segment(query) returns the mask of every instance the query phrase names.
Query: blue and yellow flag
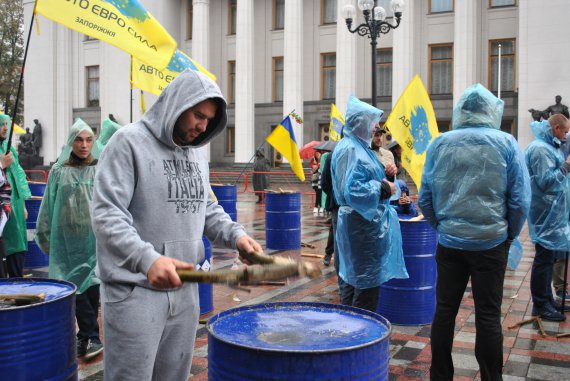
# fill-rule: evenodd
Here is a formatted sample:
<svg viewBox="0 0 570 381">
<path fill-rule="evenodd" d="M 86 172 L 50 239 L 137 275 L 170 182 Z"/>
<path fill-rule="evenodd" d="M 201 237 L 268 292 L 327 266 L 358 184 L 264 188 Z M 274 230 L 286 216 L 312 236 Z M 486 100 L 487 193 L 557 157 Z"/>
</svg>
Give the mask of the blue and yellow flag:
<svg viewBox="0 0 570 381">
<path fill-rule="evenodd" d="M 159 95 L 169 83 L 183 71 L 189 69 L 199 71 L 203 73 L 213 80 L 217 80 L 215 76 L 182 52 L 177 48 L 169 64 L 164 70 L 160 70 L 134 57 L 131 67 L 132 71 L 132 85 L 144 91 Z"/>
<path fill-rule="evenodd" d="M 108 43 L 121 49 L 145 62 L 161 69 L 167 67 L 176 48 L 177 43 L 169 34 L 137 0 L 37 0 L 36 11 L 42 15 L 56 22 L 76 31 Z"/>
<path fill-rule="evenodd" d="M 421 179 L 426 156 L 426 151 L 429 143 L 439 135 L 435 114 L 428 94 L 419 76 L 416 75 L 402 94 L 392 111 L 386 123 L 393 137 L 399 144 L 402 148 L 402 163 L 404 167 L 410 175 L 418 188 L 420 188 Z"/>
<path fill-rule="evenodd" d="M 290 117 L 286 116 L 285 118 L 266 139 L 266 141 L 285 157 L 289 162 L 293 171 L 302 182 L 305 178 L 302 163 L 297 145 L 293 128 L 291 124 Z"/>
<path fill-rule="evenodd" d="M 333 102 L 331 105 L 330 119 L 329 132 L 329 136 L 331 140 L 335 141 L 339 141 L 341 137 L 341 132 L 343 127 L 345 123 L 345 118 L 342 114 Z"/>
</svg>

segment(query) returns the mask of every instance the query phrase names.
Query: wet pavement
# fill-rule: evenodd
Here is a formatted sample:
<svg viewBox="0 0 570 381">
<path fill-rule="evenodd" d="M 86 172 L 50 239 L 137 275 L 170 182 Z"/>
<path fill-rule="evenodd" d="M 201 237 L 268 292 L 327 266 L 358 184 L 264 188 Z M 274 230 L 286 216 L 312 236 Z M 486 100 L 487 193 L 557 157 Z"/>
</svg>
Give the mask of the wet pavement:
<svg viewBox="0 0 570 381">
<path fill-rule="evenodd" d="M 541 336 L 533 323 L 512 329 L 508 328 L 521 320 L 529 319 L 532 306 L 530 299 L 530 271 L 534 255 L 534 248 L 525 229 L 520 237 L 524 250 L 524 255 L 516 271 L 507 270 L 505 281 L 502 309 L 502 320 L 504 339 L 504 381 L 535 380 L 570 380 L 570 338 L 556 338 L 557 334 L 570 332 L 570 313 L 566 313 L 568 321 L 560 323 L 543 321 L 546 337 Z M 290 280 L 283 285 L 265 285 L 247 286 L 250 292 L 221 285 L 214 285 L 213 297 L 214 311 L 201 317 L 205 319 L 217 313 L 234 307 L 267 302 L 292 301 L 338 303 L 337 278 L 332 265 L 323 269 L 323 276 L 317 279 L 299 278 Z M 389 380 L 428 380 L 431 355 L 429 340 L 430 326 L 394 326 L 390 341 Z M 473 298 L 469 284 L 456 320 L 456 333 L 454 341 L 453 358 L 455 369 L 455 380 L 479 380 L 480 376 L 474 353 L 475 333 L 475 318 Z M 290 251 L 273 253 L 298 259 L 303 254 L 323 255 L 329 227 L 326 216 L 314 216 L 310 196 L 304 195 L 302 210 L 302 242 L 314 246 Z M 238 222 L 242 223 L 248 232 L 265 247 L 265 212 L 264 205 L 255 204 L 256 198 L 252 193 L 240 193 L 237 198 Z M 207 380 L 208 365 L 207 346 L 208 337 L 205 325 L 201 324 L 198 330 L 190 380 Z M 80 380 L 103 380 L 103 353 L 88 363 L 80 359 Z M 231 250 L 214 248 L 213 269 L 230 269 L 237 254 Z M 321 266 L 321 259 L 313 256 L 302 256 L 306 260 Z M 45 275 L 45 269 L 26 270 L 26 274 Z"/>
</svg>

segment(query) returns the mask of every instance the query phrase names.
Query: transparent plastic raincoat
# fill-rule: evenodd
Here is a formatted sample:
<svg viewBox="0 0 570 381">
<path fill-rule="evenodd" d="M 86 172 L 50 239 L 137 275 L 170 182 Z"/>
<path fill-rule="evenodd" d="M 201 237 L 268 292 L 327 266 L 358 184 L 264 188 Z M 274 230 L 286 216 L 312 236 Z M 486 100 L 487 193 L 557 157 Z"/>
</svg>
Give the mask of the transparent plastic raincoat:
<svg viewBox="0 0 570 381">
<path fill-rule="evenodd" d="M 453 111 L 453 131 L 442 134 L 431 143 L 427 151 L 418 202 L 422 212 L 439 234 L 439 244 L 449 248 L 474 251 L 491 249 L 509 238 L 513 239 L 520 233 L 527 215 L 530 198 L 529 179 L 523 156 L 514 137 L 499 130 L 504 102 L 496 97 L 483 86 L 477 84 L 466 89 Z"/>
<path fill-rule="evenodd" d="M 369 149 L 372 129 L 379 120 L 383 112 L 353 97 L 349 98 L 343 137 L 337 145 L 333 153 L 331 167 L 334 194 L 339 207 L 337 227 L 335 239 L 339 250 L 339 275 L 347 283 L 356 288 L 363 289 L 375 287 L 393 278 L 408 278 L 403 256 L 401 234 L 397 214 L 389 204 L 389 199 L 380 200 L 382 179 L 386 178 L 383 168 L 376 156 L 375 152 Z"/>
<path fill-rule="evenodd" d="M 96 242 L 91 223 L 91 209 L 93 189 L 96 165 L 71 166 L 67 164 L 75 138 L 84 131 L 88 131 L 93 134 L 92 130 L 82 119 L 77 119 L 69 133 L 67 143 L 50 173 L 38 217 L 35 240 L 39 247 L 46 253 L 50 254 L 49 267 L 49 278 L 68 280 L 78 286 L 78 293 L 83 293 L 90 287 L 100 283 L 95 275 L 96 255 Z"/>
<path fill-rule="evenodd" d="M 104 148 L 114 133 L 122 126 L 118 124 L 108 118 L 103 121 L 99 135 L 93 147 L 92 153 L 93 157 L 99 158 Z"/>
<path fill-rule="evenodd" d="M 28 250 L 27 229 L 25 215 L 25 200 L 31 198 L 31 194 L 26 177 L 25 173 L 19 162 L 19 157 L 13 144 L 10 151 L 13 156 L 13 163 L 6 171 L 6 177 L 11 187 L 11 211 L 9 219 L 6 224 L 3 232 L 4 242 L 4 248 L 7 256 L 16 253 Z M 11 127 L 12 120 L 7 114 L 0 114 L 0 127 L 7 123 L 8 129 L 6 138 L 1 144 L 0 155 L 5 153 L 7 148 L 7 142 Z"/>
<path fill-rule="evenodd" d="M 532 198 L 528 220 L 529 230 L 532 242 L 554 251 L 570 251 L 569 203 L 570 199 L 569 177 L 560 168 L 566 159 L 560 149 L 560 143 L 553 135 L 551 126 L 548 121 L 531 122 L 531 128 L 536 138 L 527 148 L 525 153 L 526 161 L 531 180 Z"/>
</svg>

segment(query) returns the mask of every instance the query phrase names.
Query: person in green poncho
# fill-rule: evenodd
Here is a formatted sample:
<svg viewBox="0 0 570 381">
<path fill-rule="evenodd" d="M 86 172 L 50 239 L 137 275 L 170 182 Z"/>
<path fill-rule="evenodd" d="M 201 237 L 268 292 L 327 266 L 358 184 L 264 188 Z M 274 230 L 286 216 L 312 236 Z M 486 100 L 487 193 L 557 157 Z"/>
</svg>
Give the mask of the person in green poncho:
<svg viewBox="0 0 570 381">
<path fill-rule="evenodd" d="M 11 194 L 10 199 L 10 215 L 3 232 L 3 244 L 6 257 L 6 261 L 8 276 L 13 277 L 22 277 L 25 255 L 28 249 L 26 220 L 27 218 L 27 211 L 25 207 L 25 199 L 31 198 L 31 194 L 24 171 L 20 165 L 18 155 L 15 148 L 11 146 L 10 150 L 12 158 L 12 162 L 8 165 L 9 161 L 5 160 L 0 164 L 7 180 Z M 7 138 L 12 124 L 11 119 L 8 115 L 0 114 L 0 135 L 1 155 L 5 158 L 11 155 L 6 154 L 7 146 Z"/>
<path fill-rule="evenodd" d="M 39 247 L 50 256 L 49 265 L 49 277 L 69 281 L 77 285 L 76 308 L 76 316 L 79 329 L 77 336 L 77 351 L 78 357 L 92 358 L 102 352 L 103 348 L 99 335 L 98 314 L 100 294 L 99 289 L 99 279 L 95 276 L 96 258 L 96 242 L 91 223 L 91 207 L 97 160 L 92 154 L 95 140 L 93 131 L 85 122 L 78 118 L 70 130 L 67 143 L 50 173 L 38 217 L 35 240 Z"/>
</svg>

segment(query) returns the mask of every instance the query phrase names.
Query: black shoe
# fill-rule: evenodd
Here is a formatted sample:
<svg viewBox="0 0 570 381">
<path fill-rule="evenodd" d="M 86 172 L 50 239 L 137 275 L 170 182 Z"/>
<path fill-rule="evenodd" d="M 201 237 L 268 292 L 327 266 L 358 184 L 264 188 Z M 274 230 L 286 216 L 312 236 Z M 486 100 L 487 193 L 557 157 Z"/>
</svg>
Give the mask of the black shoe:
<svg viewBox="0 0 570 381">
<path fill-rule="evenodd" d="M 566 320 L 566 316 L 558 311 L 554 309 L 554 307 L 549 304 L 547 304 L 544 309 L 539 311 L 539 310 L 533 307 L 532 311 L 532 315 L 535 316 L 540 316 L 541 319 L 549 321 L 561 322 Z"/>
<path fill-rule="evenodd" d="M 554 302 L 553 301 L 552 305 L 556 311 L 560 311 L 561 309 L 562 303 Z M 564 312 L 570 312 L 570 301 L 567 300 L 564 306 Z"/>
<path fill-rule="evenodd" d="M 88 360 L 93 358 L 102 353 L 104 348 L 102 344 L 100 342 L 93 340 L 95 339 L 90 339 L 87 348 L 85 356 L 85 359 Z"/>
<path fill-rule="evenodd" d="M 331 259 L 332 256 L 330 255 L 325 255 L 324 259 L 323 260 L 323 265 L 328 267 L 330 265 Z"/>
<path fill-rule="evenodd" d="M 87 349 L 88 344 L 89 340 L 84 338 L 77 338 L 76 349 L 77 347 L 77 358 L 82 357 L 86 355 Z"/>
<path fill-rule="evenodd" d="M 558 300 L 560 301 L 562 300 L 563 292 L 562 290 L 561 290 L 556 293 L 556 295 Z M 569 304 L 570 302 L 570 292 L 567 291 L 565 298 L 566 300 L 566 304 Z"/>
</svg>

